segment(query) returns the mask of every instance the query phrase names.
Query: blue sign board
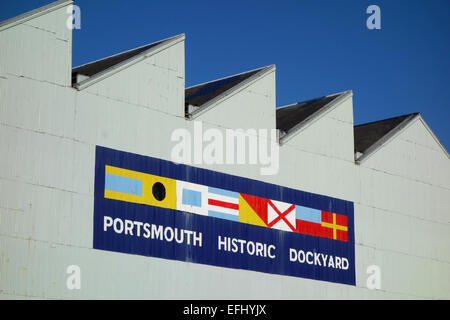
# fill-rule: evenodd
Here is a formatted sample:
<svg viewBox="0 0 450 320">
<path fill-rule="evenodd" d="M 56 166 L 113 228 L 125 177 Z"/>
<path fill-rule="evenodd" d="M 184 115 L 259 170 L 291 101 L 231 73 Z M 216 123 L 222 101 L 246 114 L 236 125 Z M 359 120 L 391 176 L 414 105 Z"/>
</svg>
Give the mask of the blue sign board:
<svg viewBox="0 0 450 320">
<path fill-rule="evenodd" d="M 96 146 L 93 247 L 97 249 L 204 264 L 228 268 L 241 269 L 355 285 L 354 207 L 352 202 L 306 192 L 250 179 L 134 154 Z"/>
</svg>

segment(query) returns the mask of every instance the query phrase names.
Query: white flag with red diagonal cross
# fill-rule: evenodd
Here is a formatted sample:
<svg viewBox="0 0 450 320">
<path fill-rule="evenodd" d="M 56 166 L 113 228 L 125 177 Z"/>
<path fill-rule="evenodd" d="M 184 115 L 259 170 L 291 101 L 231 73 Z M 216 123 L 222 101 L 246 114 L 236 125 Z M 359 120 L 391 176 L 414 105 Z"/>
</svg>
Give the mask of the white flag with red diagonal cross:
<svg viewBox="0 0 450 320">
<path fill-rule="evenodd" d="M 296 232 L 296 217 L 295 204 L 291 204 L 279 201 L 269 200 L 267 204 L 267 219 L 268 227 L 281 230 L 287 231 Z"/>
</svg>

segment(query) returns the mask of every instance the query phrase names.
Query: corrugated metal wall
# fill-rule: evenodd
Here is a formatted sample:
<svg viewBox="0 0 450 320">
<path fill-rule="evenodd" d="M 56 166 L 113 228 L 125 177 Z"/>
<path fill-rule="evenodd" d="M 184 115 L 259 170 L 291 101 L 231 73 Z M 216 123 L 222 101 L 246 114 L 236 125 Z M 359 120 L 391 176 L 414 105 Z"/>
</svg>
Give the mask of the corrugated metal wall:
<svg viewBox="0 0 450 320">
<path fill-rule="evenodd" d="M 173 130 L 184 127 L 193 133 L 193 122 L 184 120 L 184 42 L 179 43 L 80 92 L 70 87 L 71 31 L 64 26 L 67 18 L 66 7 L 0 32 L 0 151 L 0 298 L 79 298 L 258 299 L 339 298 L 450 298 L 450 168 L 448 159 L 420 122 L 412 124 L 395 140 L 358 166 L 353 161 L 353 107 L 351 97 L 301 131 L 280 148 L 280 169 L 277 175 L 262 177 L 256 165 L 198 165 L 201 167 L 355 202 L 356 287 L 312 280 L 103 251 L 93 249 L 93 217 L 95 146 L 99 145 L 134 153 L 169 160 L 172 144 L 170 137 Z M 271 74 L 200 116 L 205 128 L 261 127 L 272 128 L 275 122 L 275 75 Z M 370 290 L 366 287 L 367 269 L 371 264 L 381 267 L 381 290 Z M 69 265 L 79 265 L 81 272 L 81 289 L 69 290 L 66 285 Z"/>
</svg>

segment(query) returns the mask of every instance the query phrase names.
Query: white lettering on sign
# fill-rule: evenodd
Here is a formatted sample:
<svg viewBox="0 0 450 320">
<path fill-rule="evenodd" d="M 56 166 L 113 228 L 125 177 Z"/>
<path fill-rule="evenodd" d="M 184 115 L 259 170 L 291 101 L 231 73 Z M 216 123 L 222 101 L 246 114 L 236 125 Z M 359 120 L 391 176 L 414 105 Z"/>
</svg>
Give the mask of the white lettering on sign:
<svg viewBox="0 0 450 320">
<path fill-rule="evenodd" d="M 275 253 L 276 247 L 271 244 L 269 245 L 264 243 L 234 238 L 218 236 L 218 250 L 228 251 L 228 252 L 244 254 L 266 257 L 273 259 L 276 257 Z"/>
<path fill-rule="evenodd" d="M 349 263 L 348 258 L 329 255 L 322 253 L 301 250 L 297 250 L 290 247 L 289 254 L 289 260 L 292 262 L 306 263 L 312 265 L 320 266 L 330 268 L 346 270 L 349 268 Z"/>
<path fill-rule="evenodd" d="M 147 239 L 149 238 L 168 242 L 174 241 L 180 244 L 185 243 L 189 245 L 202 247 L 202 233 L 178 228 L 173 228 L 169 226 L 165 226 L 146 223 L 125 219 L 116 218 L 114 219 L 109 216 L 104 216 L 103 231 L 107 232 L 110 227 L 116 233 L 140 237 L 142 236 Z"/>
</svg>

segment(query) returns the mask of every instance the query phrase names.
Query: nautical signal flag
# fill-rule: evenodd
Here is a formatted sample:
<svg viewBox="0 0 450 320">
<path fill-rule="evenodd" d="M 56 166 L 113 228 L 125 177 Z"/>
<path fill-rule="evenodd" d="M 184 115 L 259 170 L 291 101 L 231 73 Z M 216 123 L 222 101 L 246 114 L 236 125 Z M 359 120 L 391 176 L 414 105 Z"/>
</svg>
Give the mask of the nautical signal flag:
<svg viewBox="0 0 450 320">
<path fill-rule="evenodd" d="M 328 238 L 336 240 L 348 241 L 348 229 L 347 216 L 314 209 L 298 206 L 297 207 L 297 211 L 296 232 L 304 234 Z"/>
<path fill-rule="evenodd" d="M 179 180 L 178 179 L 176 183 L 177 189 L 177 210 L 198 214 L 203 215 L 208 215 L 208 210 L 207 206 L 208 200 L 207 196 L 208 192 L 208 187 L 201 185 L 187 182 Z"/>
<path fill-rule="evenodd" d="M 210 187 L 208 189 L 208 215 L 214 217 L 235 221 L 239 221 L 239 193 L 222 189 Z"/>
<path fill-rule="evenodd" d="M 296 231 L 296 223 L 295 204 L 291 204 L 272 200 L 268 200 L 268 210 L 267 214 L 268 222 L 267 226 L 271 228 L 283 230 L 288 231 Z"/>
<path fill-rule="evenodd" d="M 153 175 L 106 165 L 105 170 L 105 198 L 166 208 L 207 216 L 281 230 L 342 241 L 348 241 L 348 227 L 347 216 L 307 207 L 213 187 Z"/>
<path fill-rule="evenodd" d="M 245 194 L 241 193 L 239 195 L 239 209 L 240 207 L 239 221 L 245 223 L 250 224 L 267 227 L 267 204 L 268 200 L 263 198 Z"/>
<path fill-rule="evenodd" d="M 172 179 L 139 172 L 106 165 L 105 168 L 105 198 L 161 207 L 172 209 L 176 209 L 176 180 Z"/>
</svg>

